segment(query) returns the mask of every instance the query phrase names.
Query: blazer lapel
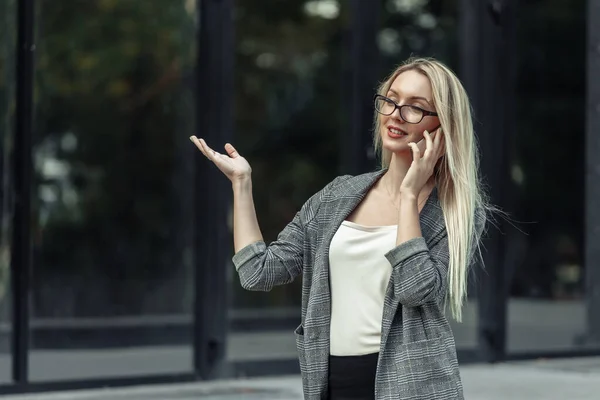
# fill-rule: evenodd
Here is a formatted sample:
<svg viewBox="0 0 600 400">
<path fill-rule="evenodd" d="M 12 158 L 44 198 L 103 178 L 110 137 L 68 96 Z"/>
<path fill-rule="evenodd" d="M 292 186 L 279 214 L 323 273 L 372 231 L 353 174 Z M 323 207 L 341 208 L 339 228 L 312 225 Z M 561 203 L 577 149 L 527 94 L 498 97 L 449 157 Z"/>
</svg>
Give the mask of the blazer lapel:
<svg viewBox="0 0 600 400">
<path fill-rule="evenodd" d="M 324 261 L 323 268 L 325 275 L 322 277 L 329 281 L 329 250 L 332 239 L 344 220 L 351 214 L 364 198 L 369 190 L 387 170 L 381 170 L 375 172 L 361 175 L 347 181 L 343 185 L 336 188 L 331 192 L 330 197 L 326 203 L 322 204 L 324 217 L 323 236 Z"/>
<path fill-rule="evenodd" d="M 383 169 L 375 172 L 361 175 L 348 180 L 338 187 L 333 189 L 327 199 L 322 202 L 320 224 L 323 233 L 321 247 L 322 251 L 317 256 L 318 261 L 314 272 L 317 279 L 312 282 L 317 285 L 315 292 L 322 297 L 320 318 L 326 318 L 321 327 L 323 336 L 328 339 L 331 313 L 331 298 L 329 278 L 329 252 L 331 241 L 342 223 L 354 210 L 364 198 L 369 190 L 387 170 Z M 437 189 L 435 187 L 420 214 L 420 223 L 423 236 L 429 245 L 431 239 L 437 235 L 430 227 L 443 225 L 443 214 L 438 202 Z M 382 324 L 382 343 L 386 342 L 394 316 L 400 304 L 392 302 L 394 297 L 391 292 L 393 285 L 393 274 L 387 289 Z M 425 220 L 432 219 L 438 220 L 442 218 L 441 224 L 425 223 Z"/>
<path fill-rule="evenodd" d="M 321 308 L 320 318 L 326 318 L 322 326 L 323 334 L 328 340 L 329 336 L 329 327 L 331 315 L 331 298 L 329 278 L 329 271 L 330 267 L 329 258 L 329 250 L 332 239 L 342 223 L 362 201 L 369 190 L 377 180 L 386 170 L 382 170 L 376 172 L 360 175 L 346 181 L 341 185 L 333 190 L 328 197 L 321 205 L 320 212 L 322 216 L 320 219 L 321 228 L 323 233 L 321 245 L 319 246 L 322 250 L 316 257 L 321 259 L 317 264 L 313 273 L 317 276 L 313 283 L 317 285 L 315 293 L 318 293 L 322 300 L 319 304 Z"/>
</svg>

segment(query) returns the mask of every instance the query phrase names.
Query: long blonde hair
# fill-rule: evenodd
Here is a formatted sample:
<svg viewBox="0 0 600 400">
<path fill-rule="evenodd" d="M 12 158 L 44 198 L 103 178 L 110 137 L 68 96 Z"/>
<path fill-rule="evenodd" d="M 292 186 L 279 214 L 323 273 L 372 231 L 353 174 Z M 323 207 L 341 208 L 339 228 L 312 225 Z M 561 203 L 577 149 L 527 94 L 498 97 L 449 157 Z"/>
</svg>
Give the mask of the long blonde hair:
<svg viewBox="0 0 600 400">
<path fill-rule="evenodd" d="M 441 158 L 436 168 L 435 176 L 439 199 L 444 216 L 448 239 L 449 253 L 448 288 L 447 297 L 453 317 L 458 321 L 462 321 L 462 306 L 467 294 L 467 283 L 469 268 L 472 263 L 473 249 L 478 249 L 480 228 L 485 222 L 485 212 L 488 208 L 487 200 L 481 186 L 478 174 L 479 165 L 478 150 L 471 115 L 471 106 L 466 92 L 460 81 L 452 71 L 441 62 L 428 58 L 412 58 L 397 67 L 379 87 L 378 93 L 385 96 L 398 75 L 409 70 L 417 71 L 427 77 L 431 83 L 434 105 L 439 117 L 445 140 L 445 156 Z M 392 155 L 390 151 L 382 148 L 380 115 L 375 111 L 374 126 L 374 146 L 380 157 L 382 169 L 389 167 Z"/>
</svg>

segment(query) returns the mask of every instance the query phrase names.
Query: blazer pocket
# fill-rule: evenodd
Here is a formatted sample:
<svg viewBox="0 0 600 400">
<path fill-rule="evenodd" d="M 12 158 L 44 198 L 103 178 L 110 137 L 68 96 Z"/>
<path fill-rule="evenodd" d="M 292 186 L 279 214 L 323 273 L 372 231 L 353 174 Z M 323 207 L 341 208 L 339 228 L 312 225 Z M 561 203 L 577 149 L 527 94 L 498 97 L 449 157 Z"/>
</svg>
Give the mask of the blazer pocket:
<svg viewBox="0 0 600 400">
<path fill-rule="evenodd" d="M 300 354 L 300 352 L 304 353 L 304 329 L 302 324 L 296 328 L 294 332 L 295 336 L 297 349 Z"/>
<path fill-rule="evenodd" d="M 307 373 L 306 356 L 304 330 L 302 323 L 294 331 L 296 341 L 296 345 L 299 359 L 299 363 L 304 393 L 308 393 L 308 380 Z"/>
<path fill-rule="evenodd" d="M 400 392 L 400 398 L 423 399 L 431 400 L 438 399 L 460 399 L 458 387 L 460 383 L 460 378 L 454 353 L 450 347 L 446 345 L 442 338 L 435 338 L 399 345 L 395 359 L 398 376 L 398 384 Z"/>
</svg>

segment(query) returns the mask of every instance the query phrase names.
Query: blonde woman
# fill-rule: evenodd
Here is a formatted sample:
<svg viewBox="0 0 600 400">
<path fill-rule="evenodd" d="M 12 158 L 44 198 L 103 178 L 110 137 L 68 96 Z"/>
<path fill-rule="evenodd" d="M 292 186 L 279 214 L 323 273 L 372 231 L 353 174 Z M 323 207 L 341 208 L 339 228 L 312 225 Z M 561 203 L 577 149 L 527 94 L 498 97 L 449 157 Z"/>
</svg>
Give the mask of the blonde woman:
<svg viewBox="0 0 600 400">
<path fill-rule="evenodd" d="M 250 164 L 229 144 L 225 145 L 226 154 L 217 153 L 196 137 L 190 139 L 233 182 L 235 263 L 243 288 L 268 292 L 273 286 L 289 283 L 302 274 L 303 282 L 301 324 L 295 331 L 305 400 L 372 399 L 463 399 L 463 394 L 453 335 L 444 311 L 448 304 L 454 318 L 461 321 L 461 308 L 466 295 L 468 271 L 484 225 L 486 204 L 478 181 L 478 158 L 468 99 L 465 90 L 453 72 L 441 63 L 431 59 L 411 59 L 396 69 L 381 85 L 375 98 L 374 144 L 381 157 L 382 169 L 357 176 L 340 176 L 308 200 L 274 242 L 265 245 L 257 220 L 253 203 Z"/>
</svg>

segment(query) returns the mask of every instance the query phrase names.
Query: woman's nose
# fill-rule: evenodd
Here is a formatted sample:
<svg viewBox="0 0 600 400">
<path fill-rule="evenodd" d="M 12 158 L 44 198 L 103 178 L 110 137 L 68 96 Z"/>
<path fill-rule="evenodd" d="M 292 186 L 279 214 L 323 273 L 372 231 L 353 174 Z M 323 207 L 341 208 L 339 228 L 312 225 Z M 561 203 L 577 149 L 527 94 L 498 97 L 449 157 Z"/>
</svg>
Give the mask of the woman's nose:
<svg viewBox="0 0 600 400">
<path fill-rule="evenodd" d="M 402 119 L 401 111 L 400 107 L 396 107 L 392 114 L 390 115 L 395 119 L 396 119 L 402 123 L 404 123 L 405 122 L 403 118 Z"/>
</svg>

